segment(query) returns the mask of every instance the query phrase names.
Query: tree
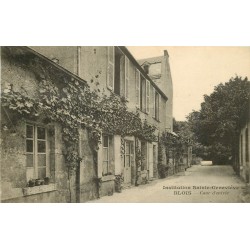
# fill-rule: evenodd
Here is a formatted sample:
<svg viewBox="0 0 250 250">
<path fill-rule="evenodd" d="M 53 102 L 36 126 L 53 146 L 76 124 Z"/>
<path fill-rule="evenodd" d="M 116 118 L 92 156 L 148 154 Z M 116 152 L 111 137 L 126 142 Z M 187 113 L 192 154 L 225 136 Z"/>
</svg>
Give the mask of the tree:
<svg viewBox="0 0 250 250">
<path fill-rule="evenodd" d="M 201 105 L 200 111 L 192 111 L 187 118 L 190 126 L 198 141 L 208 149 L 208 154 L 211 160 L 218 164 L 224 163 L 228 163 L 230 159 L 237 160 L 238 154 L 238 137 L 240 129 L 240 119 L 244 111 L 248 104 L 248 100 L 250 95 L 250 83 L 247 78 L 244 78 L 236 76 L 224 84 L 221 83 L 214 88 L 214 92 L 210 95 L 204 95 L 204 101 Z"/>
</svg>

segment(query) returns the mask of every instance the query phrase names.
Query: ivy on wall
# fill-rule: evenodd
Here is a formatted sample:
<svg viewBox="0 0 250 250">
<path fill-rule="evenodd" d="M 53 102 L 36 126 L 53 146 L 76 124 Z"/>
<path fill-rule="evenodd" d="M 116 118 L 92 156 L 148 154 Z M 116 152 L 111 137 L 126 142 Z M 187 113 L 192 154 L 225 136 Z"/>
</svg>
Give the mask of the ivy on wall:
<svg viewBox="0 0 250 250">
<path fill-rule="evenodd" d="M 39 62 L 20 59 L 16 61 L 23 64 L 25 63 L 24 67 L 34 70 L 35 74 L 39 75 L 38 96 L 32 98 L 18 91 L 14 91 L 11 85 L 7 86 L 3 91 L 1 97 L 1 105 L 9 109 L 21 119 L 36 119 L 41 116 L 46 118 L 49 122 L 58 122 L 62 128 L 62 138 L 65 148 L 64 154 L 67 166 L 73 171 L 78 167 L 81 160 L 79 153 L 79 129 L 82 128 L 88 129 L 90 146 L 96 152 L 101 141 L 101 134 L 128 136 L 131 135 L 143 140 L 151 142 L 156 140 L 155 132 L 156 128 L 145 121 L 141 120 L 138 112 L 136 113 L 128 111 L 126 101 L 122 98 L 118 97 L 112 93 L 109 96 L 103 93 L 98 89 L 92 91 L 88 84 L 83 84 L 72 78 L 66 77 L 60 85 L 54 83 L 53 79 L 57 77 L 51 73 L 51 69 Z M 61 76 L 56 79 L 62 79 Z"/>
<path fill-rule="evenodd" d="M 158 171 L 161 178 L 165 178 L 167 174 L 167 172 L 170 167 L 170 159 L 172 159 L 175 166 L 178 166 L 180 158 L 182 157 L 187 149 L 187 145 L 191 145 L 190 142 L 183 138 L 179 135 L 175 136 L 170 133 L 166 132 L 163 132 L 161 136 L 159 141 L 158 148 L 159 148 L 158 153 Z M 163 152 L 165 153 L 166 157 L 166 164 L 163 163 Z"/>
</svg>

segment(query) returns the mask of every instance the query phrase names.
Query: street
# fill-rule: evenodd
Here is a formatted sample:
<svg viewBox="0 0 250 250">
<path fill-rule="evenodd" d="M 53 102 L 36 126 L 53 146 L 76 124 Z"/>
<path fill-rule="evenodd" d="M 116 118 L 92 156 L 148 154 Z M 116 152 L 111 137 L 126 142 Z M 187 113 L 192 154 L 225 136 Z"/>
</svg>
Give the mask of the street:
<svg viewBox="0 0 250 250">
<path fill-rule="evenodd" d="M 156 203 L 207 203 L 232 203 L 241 202 L 240 195 L 244 189 L 245 185 L 234 172 L 231 166 L 220 166 L 216 165 L 212 166 L 204 166 L 196 165 L 188 169 L 184 172 L 164 179 L 154 180 L 147 184 L 122 190 L 122 193 L 115 193 L 111 196 L 106 196 L 90 202 L 99 203 L 113 203 L 117 202 L 122 203 L 147 203 L 151 202 Z"/>
</svg>

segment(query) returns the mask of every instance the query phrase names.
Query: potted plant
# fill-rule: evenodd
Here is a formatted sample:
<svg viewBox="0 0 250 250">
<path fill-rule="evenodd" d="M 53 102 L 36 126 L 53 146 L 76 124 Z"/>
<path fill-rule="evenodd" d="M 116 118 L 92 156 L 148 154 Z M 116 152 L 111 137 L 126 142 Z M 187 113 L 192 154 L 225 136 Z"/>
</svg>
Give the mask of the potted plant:
<svg viewBox="0 0 250 250">
<path fill-rule="evenodd" d="M 122 175 L 115 175 L 115 191 L 119 193 L 123 192 L 122 191 L 122 187 L 123 179 Z"/>
<path fill-rule="evenodd" d="M 45 177 L 44 180 L 44 185 L 48 185 L 50 182 L 50 178 L 49 177 Z"/>
<path fill-rule="evenodd" d="M 34 179 L 30 179 L 28 183 L 28 187 L 34 187 L 35 185 L 35 180 Z"/>
<path fill-rule="evenodd" d="M 40 186 L 41 184 L 41 179 L 36 179 L 35 182 L 35 186 Z"/>
</svg>

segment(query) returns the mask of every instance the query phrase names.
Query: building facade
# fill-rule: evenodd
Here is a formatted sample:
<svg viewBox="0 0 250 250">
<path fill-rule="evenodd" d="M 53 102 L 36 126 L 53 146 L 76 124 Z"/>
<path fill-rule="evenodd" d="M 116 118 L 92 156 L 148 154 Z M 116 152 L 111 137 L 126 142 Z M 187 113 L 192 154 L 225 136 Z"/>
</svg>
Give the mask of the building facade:
<svg viewBox="0 0 250 250">
<path fill-rule="evenodd" d="M 171 73 L 169 59 L 169 55 L 167 50 L 165 50 L 163 56 L 141 59 L 138 61 L 139 63 L 152 80 L 156 83 L 159 88 L 163 90 L 164 94 L 168 97 L 168 100 L 166 104 L 165 114 L 166 122 L 166 130 L 169 132 L 173 132 L 173 86 Z"/>
<path fill-rule="evenodd" d="M 239 171 L 240 175 L 244 180 L 247 183 L 249 183 L 250 165 L 249 161 L 250 149 L 249 144 L 250 146 L 250 138 L 249 134 L 250 124 L 250 102 L 249 100 L 249 104 L 245 111 L 244 115 L 242 117 L 241 122 L 241 126 L 239 138 Z"/>
<path fill-rule="evenodd" d="M 118 190 L 116 186 L 117 180 L 122 179 L 122 186 L 138 185 L 143 184 L 158 177 L 158 142 L 139 139 L 134 135 L 102 134 L 100 144 L 96 153 L 91 147 L 87 129 L 79 128 L 79 147 L 78 152 L 81 157 L 77 173 L 70 175 L 65 162 L 65 144 L 62 137 L 63 131 L 60 123 L 48 121 L 43 113 L 33 119 L 29 115 L 17 120 L 13 108 L 2 106 L 1 141 L 1 165 L 1 202 L 85 202 L 105 195 L 109 195 Z M 155 138 L 159 137 L 161 133 L 172 128 L 172 83 L 167 52 L 164 55 L 162 75 L 160 84 L 145 71 L 126 48 L 122 46 L 110 47 L 89 47 L 1 47 L 2 82 L 2 91 L 11 91 L 39 99 L 39 86 L 44 79 L 44 75 L 48 75 L 58 89 L 63 89 L 71 80 L 82 86 L 88 84 L 91 90 L 97 89 L 107 96 L 112 94 L 126 101 L 127 108 L 130 112 L 139 114 L 140 119 L 155 127 Z M 136 158 L 138 149 L 143 156 L 139 167 Z M 39 185 L 39 180 L 46 181 L 46 177 L 50 183 L 46 185 Z M 35 186 L 29 185 L 31 180 L 36 180 Z"/>
</svg>

